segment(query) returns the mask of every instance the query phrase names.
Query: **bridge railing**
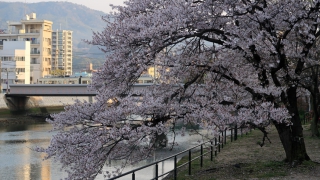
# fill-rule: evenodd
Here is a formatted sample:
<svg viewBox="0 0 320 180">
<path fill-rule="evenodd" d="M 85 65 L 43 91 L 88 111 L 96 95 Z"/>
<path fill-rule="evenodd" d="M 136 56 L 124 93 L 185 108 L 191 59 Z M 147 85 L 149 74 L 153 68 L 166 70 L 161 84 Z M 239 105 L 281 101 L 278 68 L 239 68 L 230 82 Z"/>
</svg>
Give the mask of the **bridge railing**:
<svg viewBox="0 0 320 180">
<path fill-rule="evenodd" d="M 10 85 L 10 93 L 8 93 L 8 96 L 48 96 L 53 95 L 60 96 L 58 95 L 65 96 L 73 95 L 76 96 L 84 96 L 91 95 L 89 96 L 94 96 L 98 93 L 94 90 L 88 89 L 89 84 L 14 84 Z M 138 91 L 153 85 L 152 83 L 143 83 L 139 84 L 134 84 L 133 87 L 133 91 L 137 90 Z"/>
</svg>

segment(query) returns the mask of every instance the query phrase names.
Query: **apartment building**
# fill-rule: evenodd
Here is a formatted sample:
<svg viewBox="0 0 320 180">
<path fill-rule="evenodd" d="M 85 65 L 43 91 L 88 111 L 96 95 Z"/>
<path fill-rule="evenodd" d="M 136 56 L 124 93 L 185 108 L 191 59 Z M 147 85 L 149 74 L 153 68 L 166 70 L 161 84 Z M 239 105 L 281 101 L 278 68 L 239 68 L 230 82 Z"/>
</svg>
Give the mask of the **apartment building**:
<svg viewBox="0 0 320 180">
<path fill-rule="evenodd" d="M 58 30 L 53 32 L 52 33 L 52 60 L 51 62 L 52 70 L 62 70 L 64 73 L 64 75 L 72 75 L 72 31 L 66 30 Z"/>
<path fill-rule="evenodd" d="M 31 51 L 30 41 L 4 41 L 2 45 L 4 49 L 0 50 L 0 61 L 1 59 L 0 68 L 1 72 L 0 76 L 1 84 L 1 88 L 2 92 L 8 92 L 10 88 L 10 84 L 30 84 L 30 49 Z"/>
<path fill-rule="evenodd" d="M 7 32 L 0 34 L 0 49 L 4 49 L 4 41 L 30 41 L 30 83 L 33 84 L 37 83 L 39 78 L 43 77 L 50 74 L 51 69 L 52 47 L 51 43 L 52 41 L 52 22 L 47 20 L 41 20 L 37 19 L 35 13 L 31 13 L 30 15 L 26 15 L 25 19 L 24 19 L 19 22 L 8 22 L 8 27 Z"/>
</svg>

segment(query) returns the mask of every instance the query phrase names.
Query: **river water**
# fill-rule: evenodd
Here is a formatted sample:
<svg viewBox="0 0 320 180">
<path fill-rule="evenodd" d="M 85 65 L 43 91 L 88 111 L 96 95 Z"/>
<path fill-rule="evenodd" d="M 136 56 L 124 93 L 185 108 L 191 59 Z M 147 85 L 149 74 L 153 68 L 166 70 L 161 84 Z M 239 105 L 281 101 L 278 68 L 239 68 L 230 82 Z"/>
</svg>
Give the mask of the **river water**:
<svg viewBox="0 0 320 180">
<path fill-rule="evenodd" d="M 65 178 L 67 174 L 62 170 L 59 163 L 48 160 L 43 160 L 45 154 L 33 151 L 32 148 L 37 146 L 46 147 L 49 145 L 51 137 L 56 132 L 49 132 L 52 128 L 50 124 L 43 122 L 29 124 L 0 126 L 0 180 L 56 180 Z M 194 135 L 192 136 L 179 137 L 175 139 L 180 145 L 171 151 L 167 149 L 159 150 L 154 154 L 154 156 L 140 163 L 127 167 L 123 172 L 145 165 L 179 152 L 186 149 L 194 146 L 198 144 L 197 142 L 201 137 Z M 136 179 L 143 180 L 152 178 L 154 173 L 154 167 L 142 170 L 136 173 Z M 173 160 L 168 160 L 163 163 L 159 164 L 159 174 L 167 171 L 173 169 Z M 103 180 L 103 175 L 96 177 L 96 180 Z M 113 167 L 104 167 L 104 170 L 113 170 Z M 120 179 L 130 179 L 132 176 L 128 176 Z M 117 165 L 117 162 L 113 162 L 114 165 Z M 168 136 L 169 141 L 172 137 Z"/>
</svg>

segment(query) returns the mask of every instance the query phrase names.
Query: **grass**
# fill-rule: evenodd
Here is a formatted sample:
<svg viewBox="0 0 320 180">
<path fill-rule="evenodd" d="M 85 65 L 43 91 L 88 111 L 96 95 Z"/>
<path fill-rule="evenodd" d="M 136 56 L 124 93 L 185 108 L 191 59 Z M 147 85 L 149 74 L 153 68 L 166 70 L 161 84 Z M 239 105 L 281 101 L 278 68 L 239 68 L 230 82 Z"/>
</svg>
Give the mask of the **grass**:
<svg viewBox="0 0 320 180">
<path fill-rule="evenodd" d="M 227 143 L 218 155 L 211 162 L 210 157 L 210 153 L 204 157 L 203 167 L 200 167 L 200 159 L 194 160 L 192 163 L 191 175 L 189 175 L 188 164 L 178 170 L 178 180 L 184 180 L 199 179 L 201 180 L 246 179 L 306 179 L 311 180 L 320 178 L 320 141 L 316 138 L 310 138 L 310 130 L 307 130 L 310 125 L 304 125 L 305 144 L 306 144 L 308 154 L 313 161 L 305 161 L 300 165 L 294 168 L 290 167 L 290 165 L 281 160 L 285 159 L 285 154 L 275 128 L 271 128 L 269 136 L 271 143 L 266 142 L 265 146 L 261 147 L 256 143 L 261 141 L 262 135 L 260 131 L 253 131 L 247 135 L 239 136 L 237 141 L 231 142 L 229 137 Z M 187 154 L 178 162 L 178 166 L 187 162 L 189 158 Z M 193 158 L 200 155 L 199 151 L 191 153 Z M 172 174 L 165 179 L 173 179 Z"/>
<path fill-rule="evenodd" d="M 0 109 L 0 116 L 3 115 L 11 115 L 12 114 L 10 110 L 8 109 Z"/>
</svg>

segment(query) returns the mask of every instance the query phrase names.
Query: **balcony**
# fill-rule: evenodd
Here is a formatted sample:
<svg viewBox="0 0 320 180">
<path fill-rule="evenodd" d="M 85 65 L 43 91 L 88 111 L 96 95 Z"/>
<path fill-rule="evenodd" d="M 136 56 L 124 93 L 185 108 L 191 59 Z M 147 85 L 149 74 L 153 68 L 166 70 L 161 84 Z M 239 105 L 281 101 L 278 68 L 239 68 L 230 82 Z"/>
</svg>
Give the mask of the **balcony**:
<svg viewBox="0 0 320 180">
<path fill-rule="evenodd" d="M 40 30 L 30 29 L 31 30 L 27 30 L 26 33 L 40 33 Z"/>
<path fill-rule="evenodd" d="M 40 54 L 40 51 L 31 51 L 30 54 Z"/>
<path fill-rule="evenodd" d="M 23 33 L 19 33 L 19 31 L 17 30 L 15 31 L 8 31 L 8 34 L 25 34 Z"/>
<path fill-rule="evenodd" d="M 29 43 L 39 45 L 41 43 L 37 41 L 32 41 Z"/>
<path fill-rule="evenodd" d="M 21 30 L 8 31 L 9 34 L 19 34 L 34 33 L 40 33 L 40 30 L 37 30 L 33 29 L 29 30 L 19 29 Z"/>
<path fill-rule="evenodd" d="M 36 60 L 32 61 L 31 60 L 30 64 L 40 64 L 40 62 Z"/>
</svg>

